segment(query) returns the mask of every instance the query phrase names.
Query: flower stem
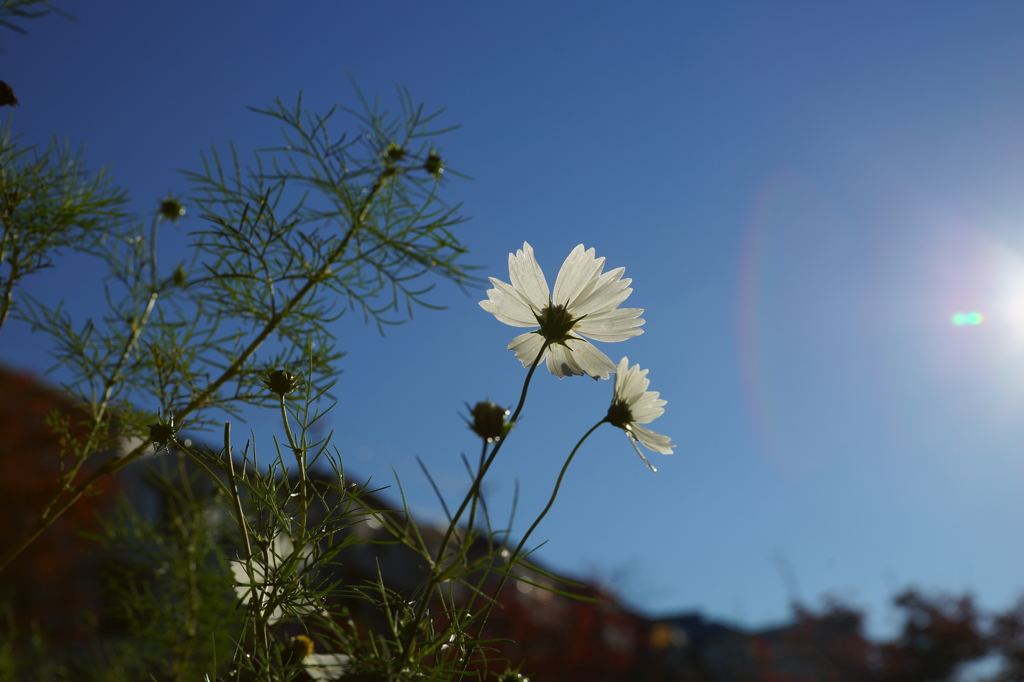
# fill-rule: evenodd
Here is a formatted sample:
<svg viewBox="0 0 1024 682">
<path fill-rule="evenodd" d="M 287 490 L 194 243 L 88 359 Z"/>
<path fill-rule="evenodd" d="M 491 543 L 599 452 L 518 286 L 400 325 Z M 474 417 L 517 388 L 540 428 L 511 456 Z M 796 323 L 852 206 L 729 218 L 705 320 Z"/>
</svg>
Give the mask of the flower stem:
<svg viewBox="0 0 1024 682">
<path fill-rule="evenodd" d="M 466 536 L 470 537 L 475 523 L 475 519 L 479 496 L 475 496 L 471 505 L 469 518 L 467 523 Z M 483 446 L 480 455 L 478 472 L 474 478 L 479 478 L 486 459 L 488 442 L 483 438 Z M 463 542 L 464 550 L 465 551 L 467 543 Z"/>
<path fill-rule="evenodd" d="M 522 389 L 520 400 L 515 411 L 510 418 L 510 423 L 514 423 L 523 409 L 529 386 L 533 375 L 539 363 L 548 347 L 549 343 L 546 339 L 537 357 L 529 370 Z"/>
<path fill-rule="evenodd" d="M 498 597 L 531 535 L 553 506 L 566 473 L 578 450 L 591 434 L 599 427 L 608 420 L 604 418 L 592 426 L 580 439 L 571 451 L 560 472 L 552 493 L 546 506 L 532 524 L 508 560 L 508 567 L 503 573 L 495 590 L 480 618 L 476 640 L 480 640 L 483 628 Z M 469 661 L 470 651 L 464 660 Z"/>
<path fill-rule="evenodd" d="M 606 417 L 591 427 L 576 444 L 565 462 L 556 481 L 554 489 L 546 506 L 523 537 L 510 559 L 510 563 L 514 563 L 520 554 L 528 539 L 539 524 L 550 510 L 554 503 L 559 491 L 564 477 L 576 453 L 589 436 L 600 426 L 608 421 Z"/>
<path fill-rule="evenodd" d="M 235 475 L 233 460 L 231 452 L 231 427 L 230 422 L 225 422 L 224 431 L 224 451 L 227 462 L 227 469 L 231 491 L 231 495 L 234 505 L 240 532 L 245 546 L 245 560 L 248 561 L 252 557 L 252 552 L 249 535 L 236 480 Z"/>
<path fill-rule="evenodd" d="M 446 533 L 443 538 L 437 554 L 436 563 L 440 564 L 443 559 L 448 542 L 468 504 L 477 497 L 483 479 L 490 466 L 506 440 L 507 436 L 496 443 L 490 455 L 486 458 L 477 475 L 470 490 L 452 519 Z M 543 357 L 548 345 L 546 340 L 531 367 L 525 380 L 519 403 L 509 423 L 513 423 L 523 408 L 531 379 L 538 364 Z"/>
<path fill-rule="evenodd" d="M 298 446 L 291 431 L 286 406 L 285 398 L 282 394 L 279 398 L 281 415 L 290 449 L 292 450 L 298 467 L 300 494 L 300 523 L 294 548 L 295 552 L 300 552 L 305 543 L 305 535 L 307 523 L 307 506 L 308 508 L 306 472 L 303 449 Z"/>
<path fill-rule="evenodd" d="M 412 641 L 422 621 L 434 589 L 443 582 L 441 565 L 444 560 L 447 547 L 466 508 L 472 503 L 474 512 L 484 476 L 507 438 L 507 436 L 497 442 L 489 455 L 483 461 L 470 489 L 456 512 L 452 517 L 440 544 L 433 564 L 431 577 L 422 593 L 413 618 L 408 627 L 401 655 L 405 661 L 412 650 Z M 509 423 L 513 423 L 523 409 L 532 376 L 548 348 L 549 342 L 545 340 L 525 379 L 519 403 Z"/>
</svg>

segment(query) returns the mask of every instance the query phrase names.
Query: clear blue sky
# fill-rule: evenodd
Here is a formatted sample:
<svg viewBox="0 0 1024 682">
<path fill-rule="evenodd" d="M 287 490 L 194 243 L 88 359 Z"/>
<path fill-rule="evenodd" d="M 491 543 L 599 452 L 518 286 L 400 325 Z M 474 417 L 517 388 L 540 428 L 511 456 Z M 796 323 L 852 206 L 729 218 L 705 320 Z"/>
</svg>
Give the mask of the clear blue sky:
<svg viewBox="0 0 1024 682">
<path fill-rule="evenodd" d="M 630 305 L 645 308 L 645 335 L 603 349 L 649 368 L 653 388 L 670 402 L 654 429 L 674 437 L 677 455 L 651 455 L 660 472 L 652 475 L 613 427 L 599 429 L 576 459 L 560 502 L 538 532 L 542 558 L 559 570 L 612 582 L 627 600 L 653 614 L 693 609 L 753 626 L 784 619 L 790 595 L 814 604 L 830 593 L 867 608 L 876 632 L 892 623 L 886 600 L 901 587 L 974 592 L 987 607 L 1006 607 L 1024 587 L 1024 160 L 1024 5 L 1017 2 L 439 3 L 405 2 L 68 2 L 77 24 L 55 17 L 28 24 L 29 37 L 3 34 L 0 73 L 23 102 L 13 113 L 13 128 L 34 142 L 64 135 L 130 191 L 140 212 L 168 193 L 188 190 L 176 169 L 197 169 L 201 150 L 233 140 L 242 152 L 277 142 L 276 127 L 245 109 L 303 92 L 313 109 L 357 104 L 344 73 L 390 103 L 397 83 L 462 127 L 441 141 L 444 158 L 474 181 L 452 180 L 446 191 L 472 218 L 459 232 L 485 274 L 507 280 L 506 255 L 529 240 L 552 283 L 562 259 L 581 241 L 634 279 Z M 414 458 L 421 456 L 451 496 L 465 489 L 458 457 L 478 447 L 458 415 L 465 401 L 515 402 L 525 372 L 504 348 L 515 334 L 458 290 L 441 285 L 434 300 L 449 309 L 421 314 L 383 339 L 352 317 L 336 323 L 346 356 L 332 424 L 349 468 L 387 483 L 395 466 L 418 509 L 437 513 Z M 567 450 L 607 408 L 611 383 L 538 374 L 520 425 L 493 472 L 492 506 L 507 510 L 516 476 L 522 488 L 519 529 L 541 507 Z M 29 292 L 50 301 L 68 297 L 77 315 L 97 314 L 88 266 L 73 264 L 26 283 Z M 0 331 L 0 362 L 39 372 L 48 365 L 45 350 L 20 326 Z M 980 312 L 982 324 L 953 326 L 955 312 Z M 168 241 L 202 225 L 193 213 Z"/>
</svg>

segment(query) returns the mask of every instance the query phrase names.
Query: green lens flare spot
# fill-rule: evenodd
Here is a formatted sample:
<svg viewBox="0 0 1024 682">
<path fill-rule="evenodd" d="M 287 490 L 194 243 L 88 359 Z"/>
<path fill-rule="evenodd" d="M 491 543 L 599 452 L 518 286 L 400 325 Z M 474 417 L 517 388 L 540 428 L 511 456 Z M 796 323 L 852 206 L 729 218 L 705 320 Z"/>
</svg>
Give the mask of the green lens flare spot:
<svg viewBox="0 0 1024 682">
<path fill-rule="evenodd" d="M 981 324 L 984 320 L 983 314 L 979 312 L 971 312 L 967 313 L 963 312 L 957 312 L 952 314 L 950 319 L 952 324 L 955 326 L 976 325 Z"/>
</svg>

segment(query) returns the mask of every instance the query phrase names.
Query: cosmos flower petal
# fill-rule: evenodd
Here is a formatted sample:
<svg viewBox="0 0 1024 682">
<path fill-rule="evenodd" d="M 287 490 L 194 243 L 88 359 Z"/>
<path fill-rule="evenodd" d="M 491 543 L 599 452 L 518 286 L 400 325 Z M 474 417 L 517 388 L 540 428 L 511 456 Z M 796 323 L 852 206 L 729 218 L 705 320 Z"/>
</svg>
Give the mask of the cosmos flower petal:
<svg viewBox="0 0 1024 682">
<path fill-rule="evenodd" d="M 641 443 L 647 448 L 664 455 L 673 454 L 674 445 L 669 437 L 652 431 L 643 426 L 632 424 L 630 429 Z"/>
<path fill-rule="evenodd" d="M 596 379 L 608 379 L 610 374 L 616 371 L 616 366 L 606 355 L 587 340 L 574 334 L 574 338 L 567 341 L 572 354 L 576 362 L 585 374 Z"/>
<path fill-rule="evenodd" d="M 349 666 L 352 657 L 344 654 L 326 653 L 320 654 L 312 653 L 306 655 L 303 659 L 305 670 L 309 677 L 314 680 L 335 680 L 341 678 Z"/>
<path fill-rule="evenodd" d="M 509 272 L 512 285 L 519 294 L 534 307 L 539 310 L 550 303 L 550 291 L 542 271 L 535 258 L 533 250 L 529 243 L 524 242 L 523 249 L 517 251 L 515 255 L 509 254 Z"/>
<path fill-rule="evenodd" d="M 643 424 L 649 423 L 664 414 L 663 406 L 668 402 L 664 400 L 653 399 L 649 400 L 641 400 L 631 408 L 634 423 Z M 650 396 L 659 396 L 657 392 L 644 394 Z"/>
<path fill-rule="evenodd" d="M 644 309 L 616 309 L 586 317 L 576 325 L 575 332 L 598 341 L 607 342 L 618 342 L 642 334 L 643 330 L 637 328 L 644 324 L 645 320 L 639 317 Z"/>
<path fill-rule="evenodd" d="M 261 611 L 268 606 L 268 601 L 265 587 L 267 570 L 254 558 L 253 563 L 253 579 L 251 583 L 247 570 L 246 563 L 242 561 L 231 561 L 232 574 L 236 584 L 234 588 L 238 599 L 250 603 L 258 603 Z M 284 614 L 280 607 L 276 607 L 266 616 L 268 623 L 273 624 L 282 618 Z"/>
<path fill-rule="evenodd" d="M 248 564 L 244 561 L 231 561 L 232 575 L 236 584 L 234 588 L 239 599 L 258 607 L 270 625 L 285 617 L 286 613 L 280 603 L 281 597 L 274 583 L 279 580 L 282 567 L 288 570 L 289 574 L 304 571 L 308 561 L 308 553 L 295 557 L 296 561 L 285 563 L 289 559 L 293 559 L 294 545 L 286 534 L 278 533 L 270 544 L 266 555 L 256 554 L 250 558 Z M 317 604 L 309 599 L 289 607 L 289 611 L 297 615 L 309 615 L 317 610 Z M 247 566 L 251 564 L 252 580 Z"/>
<path fill-rule="evenodd" d="M 524 367 L 528 367 L 532 366 L 542 348 L 544 341 L 540 335 L 534 332 L 528 332 L 514 338 L 508 345 L 508 350 L 514 350 L 516 359 L 521 362 Z M 547 355 L 550 353 L 550 349 L 544 353 Z"/>
<path fill-rule="evenodd" d="M 559 378 L 567 376 L 584 375 L 584 371 L 577 362 L 574 353 L 564 345 L 557 344 L 550 348 L 547 358 L 547 365 L 550 372 Z"/>
<path fill-rule="evenodd" d="M 620 279 L 625 268 L 619 268 L 602 275 L 596 279 L 568 305 L 578 316 L 589 315 L 614 309 L 626 299 L 633 292 L 629 285 L 632 280 L 628 278 Z"/>
<path fill-rule="evenodd" d="M 489 278 L 494 288 L 487 291 L 488 300 L 478 302 L 483 309 L 492 314 L 500 321 L 511 326 L 522 327 L 537 327 L 536 311 L 520 297 L 513 287 L 506 283 L 494 278 Z"/>
<path fill-rule="evenodd" d="M 656 473 L 657 469 L 651 463 L 639 448 L 637 439 L 631 432 L 627 430 L 626 433 L 629 441 L 640 458 L 652 472 Z"/>
<path fill-rule="evenodd" d="M 628 358 L 624 358 L 618 365 L 614 392 L 616 398 L 625 401 L 631 408 L 636 401 L 640 399 L 648 386 L 650 381 L 645 378 L 649 370 L 641 370 L 638 364 L 629 369 L 628 365 Z"/>
<path fill-rule="evenodd" d="M 632 280 L 628 278 L 622 279 L 625 268 L 619 267 L 603 274 L 599 271 L 595 272 L 593 277 L 579 288 L 575 295 L 568 303 L 574 307 L 578 306 L 597 290 L 610 286 L 620 289 L 628 287 Z M 603 257 L 601 260 L 603 265 Z"/>
<path fill-rule="evenodd" d="M 234 588 L 238 599 L 242 600 L 247 598 L 253 587 L 246 569 L 246 562 L 238 561 L 231 561 L 230 563 L 232 574 L 235 584 Z M 262 576 L 258 570 L 254 570 L 254 576 L 257 583 L 262 584 L 263 581 Z M 255 565 L 253 569 L 258 569 Z"/>
<path fill-rule="evenodd" d="M 578 297 L 582 291 L 590 286 L 594 279 L 598 277 L 603 269 L 605 257 L 595 258 L 595 248 L 585 249 L 583 244 L 578 244 L 563 263 L 557 276 L 552 300 L 555 304 L 566 305 L 572 308 L 572 301 Z"/>
</svg>

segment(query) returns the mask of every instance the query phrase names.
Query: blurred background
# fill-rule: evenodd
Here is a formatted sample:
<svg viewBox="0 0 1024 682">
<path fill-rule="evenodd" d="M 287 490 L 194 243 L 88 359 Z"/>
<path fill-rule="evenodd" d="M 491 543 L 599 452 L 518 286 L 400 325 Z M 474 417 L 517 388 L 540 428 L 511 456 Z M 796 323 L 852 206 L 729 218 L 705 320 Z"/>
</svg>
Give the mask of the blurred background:
<svg viewBox="0 0 1024 682">
<path fill-rule="evenodd" d="M 650 369 L 651 388 L 668 400 L 665 415 L 650 426 L 678 443 L 674 456 L 651 455 L 657 475 L 643 466 L 620 431 L 600 428 L 578 454 L 556 506 L 535 535 L 539 559 L 553 569 L 602 583 L 645 614 L 700 612 L 750 628 L 788 619 L 792 601 L 817 604 L 832 596 L 866 611 L 869 631 L 889 635 L 896 624 L 890 598 L 905 587 L 973 594 L 983 608 L 1004 608 L 1022 592 L 1024 478 L 1024 6 L 1019 3 L 571 3 L 264 2 L 66 2 L 59 5 L 77 20 L 53 16 L 24 24 L 30 34 L 3 33 L 0 74 L 21 100 L 9 123 L 30 144 L 66 137 L 93 170 L 106 166 L 142 214 L 170 193 L 187 201 L 188 185 L 178 171 L 200 169 L 200 152 L 234 143 L 243 161 L 280 140 L 275 123 L 246 109 L 302 97 L 312 111 L 360 105 L 346 74 L 383 107 L 397 107 L 396 84 L 461 128 L 437 141 L 451 172 L 443 196 L 471 219 L 457 230 L 482 274 L 508 281 L 507 255 L 529 241 L 552 285 L 563 258 L 580 242 L 634 279 L 627 305 L 646 309 L 643 336 L 601 350 Z M 335 323 L 344 357 L 330 424 L 348 470 L 382 485 L 401 484 L 422 518 L 440 518 L 440 507 L 415 460 L 421 457 L 446 496 L 462 495 L 468 484 L 459 455 L 476 456 L 477 442 L 459 415 L 479 399 L 514 405 L 526 373 L 505 346 L 518 332 L 478 308 L 486 287 L 467 292 L 440 281 L 430 300 L 446 309 L 425 311 L 382 337 L 355 312 Z M 491 474 L 488 494 L 494 515 L 507 516 L 518 484 L 518 532 L 542 509 L 568 450 L 607 409 L 612 383 L 537 373 L 522 418 Z M 23 285 L 46 303 L 64 299 L 78 321 L 102 315 L 102 275 L 95 261 L 68 258 Z M 22 323 L 9 322 L 0 334 L 0 363 L 60 383 L 45 345 Z M 190 209 L 178 228 L 163 227 L 161 247 L 171 269 L 202 220 Z M 244 428 L 267 447 L 272 433 L 253 421 Z M 336 135 L 357 126 L 339 113 Z"/>
</svg>

